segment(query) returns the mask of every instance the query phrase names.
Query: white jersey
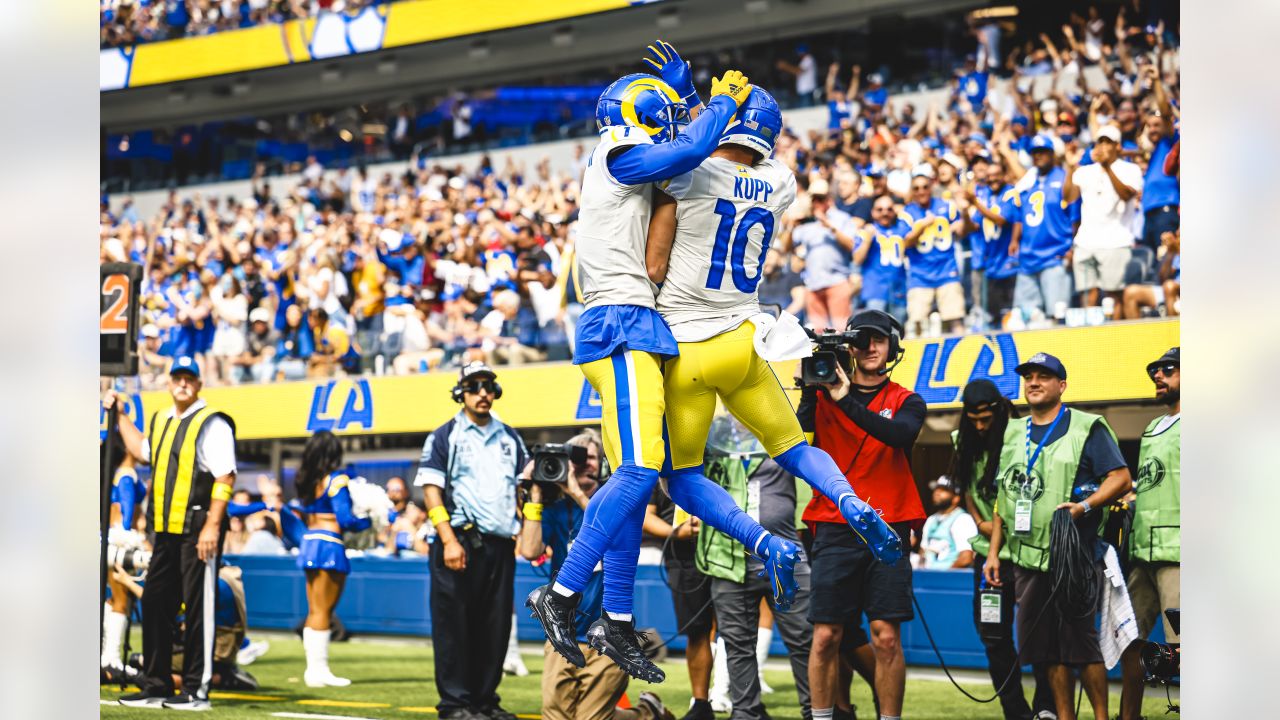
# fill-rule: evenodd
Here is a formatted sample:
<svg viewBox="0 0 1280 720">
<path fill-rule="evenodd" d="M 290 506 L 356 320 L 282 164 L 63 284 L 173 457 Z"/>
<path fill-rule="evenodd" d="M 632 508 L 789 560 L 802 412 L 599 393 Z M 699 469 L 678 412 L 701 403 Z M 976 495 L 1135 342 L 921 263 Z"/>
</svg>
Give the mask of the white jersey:
<svg viewBox="0 0 1280 720">
<path fill-rule="evenodd" d="M 582 179 L 580 212 L 577 224 L 576 254 L 584 304 L 588 308 L 603 305 L 634 305 L 654 309 L 656 286 L 648 279 L 645 256 L 648 229 L 652 208 L 651 198 L 652 184 L 625 185 L 612 176 L 607 167 L 608 154 L 619 147 L 653 143 L 645 132 L 636 128 L 617 126 L 601 131 L 600 142 L 592 153 Z"/>
<path fill-rule="evenodd" d="M 699 342 L 735 328 L 751 316 L 760 312 L 757 291 L 767 250 L 780 230 L 782 216 L 796 197 L 795 174 L 782 163 L 770 158 L 750 167 L 722 158 L 712 156 L 691 172 L 658 185 L 677 200 L 677 228 L 664 283 L 657 298 L 657 307 L 679 342 Z"/>
</svg>

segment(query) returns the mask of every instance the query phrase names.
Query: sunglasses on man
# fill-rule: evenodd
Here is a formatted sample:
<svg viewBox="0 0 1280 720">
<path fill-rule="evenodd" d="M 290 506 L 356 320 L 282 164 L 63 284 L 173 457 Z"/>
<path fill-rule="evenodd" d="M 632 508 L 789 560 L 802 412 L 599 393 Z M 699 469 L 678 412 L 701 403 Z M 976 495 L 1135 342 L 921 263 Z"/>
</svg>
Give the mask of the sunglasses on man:
<svg viewBox="0 0 1280 720">
<path fill-rule="evenodd" d="M 1179 369 L 1179 365 L 1172 363 L 1166 363 L 1151 367 L 1148 371 L 1149 376 L 1154 380 L 1158 374 L 1162 374 L 1168 378 L 1171 374 Z"/>
<path fill-rule="evenodd" d="M 474 380 L 461 384 L 464 392 L 472 394 L 477 394 L 484 391 L 491 395 L 495 393 L 496 389 L 496 384 L 494 380 L 488 379 L 483 380 Z"/>
</svg>

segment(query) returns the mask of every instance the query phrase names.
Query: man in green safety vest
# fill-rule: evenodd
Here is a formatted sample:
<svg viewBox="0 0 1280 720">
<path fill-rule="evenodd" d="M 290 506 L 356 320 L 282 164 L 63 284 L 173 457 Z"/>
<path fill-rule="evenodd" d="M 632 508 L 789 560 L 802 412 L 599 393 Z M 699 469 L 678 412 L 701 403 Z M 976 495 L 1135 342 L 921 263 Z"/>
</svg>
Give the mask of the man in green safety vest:
<svg viewBox="0 0 1280 720">
<path fill-rule="evenodd" d="M 1138 628 L 1138 637 L 1122 654 L 1123 684 L 1121 699 L 1121 720 L 1137 720 L 1140 715 L 1144 686 L 1140 650 L 1164 610 L 1180 606 L 1180 347 L 1174 347 L 1146 366 L 1147 373 L 1154 383 L 1156 399 L 1168 407 L 1169 412 L 1151 421 L 1144 431 L 1140 446 L 1133 522 L 1129 540 L 1130 558 L 1128 589 Z M 1168 620 L 1163 618 L 1166 642 L 1178 643 L 1179 639 Z"/>
<path fill-rule="evenodd" d="M 1130 489 L 1130 474 L 1108 423 L 1100 416 L 1065 407 L 1060 400 L 1067 387 L 1067 371 L 1059 359 L 1046 353 L 1037 353 L 1017 367 L 1031 416 L 1008 421 L 1000 460 L 999 485 L 985 576 L 988 583 L 999 588 L 1003 582 L 1014 582 L 1017 607 L 1016 634 L 1021 660 L 1044 670 L 1052 689 L 1058 720 L 1075 720 L 1074 671 L 1078 670 L 1096 718 L 1107 718 L 1107 682 L 1094 611 L 1076 619 L 1059 610 L 1050 568 L 1051 525 L 1055 510 L 1067 507 L 1091 558 L 1103 509 Z M 1071 502 L 1078 489 L 1097 483 L 1097 489 L 1078 502 Z"/>
<path fill-rule="evenodd" d="M 717 634 L 724 642 L 733 719 L 740 720 L 769 720 L 762 698 L 760 666 L 772 635 L 759 629 L 760 600 L 770 599 L 774 619 L 788 653 L 801 710 L 807 716 L 810 706 L 808 671 L 813 629 L 807 618 L 810 590 L 810 567 L 802 549 L 794 571 L 798 588 L 791 611 L 781 613 L 772 603 L 773 595 L 767 580 L 759 575 L 764 566 L 731 537 L 704 524 L 700 529 L 695 556 L 698 571 L 711 578 L 710 590 L 717 621 Z M 708 437 L 705 475 L 725 489 L 738 505 L 773 535 L 801 545 L 796 528 L 797 479 L 773 461 L 754 435 L 729 414 L 715 417 Z"/>
</svg>

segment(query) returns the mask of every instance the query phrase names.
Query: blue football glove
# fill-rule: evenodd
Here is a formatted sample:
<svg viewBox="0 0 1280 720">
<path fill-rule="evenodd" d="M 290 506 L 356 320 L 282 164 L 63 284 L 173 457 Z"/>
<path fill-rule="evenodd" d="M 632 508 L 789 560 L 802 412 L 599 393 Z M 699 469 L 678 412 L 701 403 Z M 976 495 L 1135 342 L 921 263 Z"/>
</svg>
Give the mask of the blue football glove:
<svg viewBox="0 0 1280 720">
<path fill-rule="evenodd" d="M 651 56 L 643 60 L 654 69 L 664 81 L 676 91 L 684 102 L 692 108 L 699 104 L 695 87 L 693 82 L 690 64 L 681 57 L 673 46 L 663 40 L 657 40 L 655 45 L 647 46 Z"/>
</svg>

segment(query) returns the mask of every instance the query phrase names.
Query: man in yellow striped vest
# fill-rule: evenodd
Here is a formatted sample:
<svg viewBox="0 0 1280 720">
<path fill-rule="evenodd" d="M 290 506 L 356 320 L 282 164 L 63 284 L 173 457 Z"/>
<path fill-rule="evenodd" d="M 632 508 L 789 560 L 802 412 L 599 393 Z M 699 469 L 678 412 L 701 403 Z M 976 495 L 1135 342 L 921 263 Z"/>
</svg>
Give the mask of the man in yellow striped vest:
<svg viewBox="0 0 1280 720">
<path fill-rule="evenodd" d="M 209 710 L 208 691 L 211 679 L 217 573 L 227 503 L 231 496 L 236 471 L 233 421 L 230 417 L 209 407 L 198 395 L 202 385 L 199 366 L 190 356 L 180 356 L 171 363 L 168 386 L 175 405 L 151 415 L 145 435 L 129 422 L 118 423 L 120 435 L 129 454 L 139 462 L 151 465 L 152 479 L 147 499 L 148 525 L 155 533 L 153 552 L 142 597 L 143 671 L 139 692 L 119 698 L 122 706 Z M 171 667 L 175 618 L 185 603 L 185 625 L 181 693 L 175 696 Z M 109 410 L 116 402 L 115 393 L 108 392 L 102 403 Z"/>
</svg>

